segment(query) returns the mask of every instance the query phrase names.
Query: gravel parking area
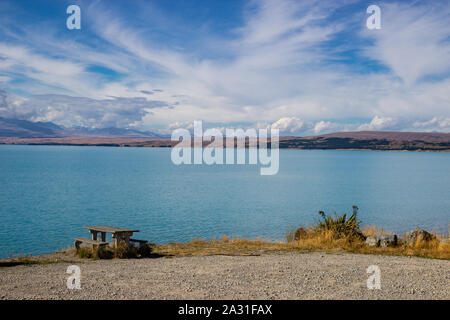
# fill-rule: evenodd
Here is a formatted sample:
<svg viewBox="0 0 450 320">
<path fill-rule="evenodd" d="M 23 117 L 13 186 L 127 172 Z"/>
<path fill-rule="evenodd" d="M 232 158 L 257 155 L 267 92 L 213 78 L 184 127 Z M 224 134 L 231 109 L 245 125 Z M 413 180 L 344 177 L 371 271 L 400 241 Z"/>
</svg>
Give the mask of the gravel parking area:
<svg viewBox="0 0 450 320">
<path fill-rule="evenodd" d="M 256 256 L 203 256 L 130 260 L 102 260 L 77 263 L 81 270 L 81 290 L 67 290 L 66 281 L 69 276 L 66 272 L 69 263 L 7 267 L 0 268 L 0 299 L 7 299 L 450 299 L 450 261 L 417 258 L 352 254 L 300 253 L 284 253 Z M 378 265 L 381 271 L 381 290 L 369 290 L 365 284 L 369 276 L 365 271 L 369 265 Z"/>
</svg>

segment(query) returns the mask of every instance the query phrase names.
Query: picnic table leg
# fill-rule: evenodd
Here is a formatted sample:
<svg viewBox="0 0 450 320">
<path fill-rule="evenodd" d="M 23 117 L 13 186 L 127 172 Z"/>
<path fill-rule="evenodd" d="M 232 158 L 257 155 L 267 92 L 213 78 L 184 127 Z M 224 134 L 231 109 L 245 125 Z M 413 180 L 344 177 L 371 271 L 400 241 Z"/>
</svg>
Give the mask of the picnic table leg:
<svg viewBox="0 0 450 320">
<path fill-rule="evenodd" d="M 92 236 L 92 240 L 97 240 L 97 235 L 98 231 L 91 230 Z"/>
<path fill-rule="evenodd" d="M 127 246 L 130 246 L 130 237 L 134 234 L 131 232 L 125 232 L 124 234 L 123 232 L 122 238 L 124 242 L 125 242 Z"/>
<path fill-rule="evenodd" d="M 132 237 L 132 233 L 128 232 L 116 232 L 113 236 L 115 239 L 115 244 L 116 248 L 121 242 L 123 242 L 127 245 L 125 246 L 129 246 L 129 240 L 131 235 Z"/>
<path fill-rule="evenodd" d="M 106 242 L 106 232 L 101 232 L 101 241 Z"/>
</svg>

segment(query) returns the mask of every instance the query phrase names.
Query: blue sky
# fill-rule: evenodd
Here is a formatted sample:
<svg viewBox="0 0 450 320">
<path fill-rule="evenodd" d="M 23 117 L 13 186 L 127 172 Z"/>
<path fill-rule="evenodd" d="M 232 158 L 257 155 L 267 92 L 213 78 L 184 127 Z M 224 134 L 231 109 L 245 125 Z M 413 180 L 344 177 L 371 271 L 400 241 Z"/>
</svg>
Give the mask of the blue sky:
<svg viewBox="0 0 450 320">
<path fill-rule="evenodd" d="M 202 120 L 210 127 L 234 127 L 238 126 L 279 128 L 283 134 L 306 135 L 348 130 L 450 131 L 450 5 L 448 1 L 326 1 L 263 0 L 259 1 L 169 0 L 147 1 L 16 1 L 0 2 L 0 116 L 40 121 L 51 121 L 64 126 L 109 127 L 126 127 L 142 129 L 155 129 L 166 132 L 178 127 L 190 127 L 194 120 Z M 66 25 L 66 7 L 75 3 L 81 7 L 81 30 L 67 30 Z M 377 4 L 381 10 L 381 30 L 367 30 L 367 6 Z"/>
</svg>

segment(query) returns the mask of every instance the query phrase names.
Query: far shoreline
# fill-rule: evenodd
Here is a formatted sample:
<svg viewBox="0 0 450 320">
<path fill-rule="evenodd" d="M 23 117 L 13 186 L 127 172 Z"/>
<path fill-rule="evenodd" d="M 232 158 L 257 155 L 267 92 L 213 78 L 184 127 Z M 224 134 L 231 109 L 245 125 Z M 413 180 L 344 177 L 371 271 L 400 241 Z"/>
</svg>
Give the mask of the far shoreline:
<svg viewBox="0 0 450 320">
<path fill-rule="evenodd" d="M 171 139 L 162 139 L 122 138 L 100 137 L 85 138 L 75 137 L 67 137 L 63 138 L 0 138 L 0 145 L 17 145 L 40 146 L 69 146 L 92 147 L 152 148 L 172 148 L 177 145 L 180 141 L 171 141 Z M 280 137 L 279 150 L 308 150 L 331 151 L 387 151 L 410 152 L 450 152 L 450 143 L 446 144 L 442 147 L 443 142 L 436 143 L 420 141 L 421 142 L 399 141 L 386 142 L 386 140 L 371 140 L 367 143 L 364 139 L 360 148 L 356 147 L 333 147 L 331 143 L 327 145 L 328 141 L 325 141 L 325 145 L 308 147 L 293 145 L 291 137 Z M 340 138 L 339 144 L 344 143 L 354 144 L 356 141 L 348 141 L 348 138 Z M 426 143 L 430 146 L 423 147 L 417 143 Z M 367 147 L 366 143 L 374 144 L 373 147 Z M 203 148 L 207 146 L 209 142 L 203 144 Z M 404 145 L 405 143 L 409 145 L 405 149 Z M 298 140 L 306 140 L 303 137 Z M 246 145 L 245 149 L 248 149 L 248 145 Z M 403 147 L 395 147 L 399 145 Z M 235 144 L 235 149 L 238 148 Z"/>
</svg>

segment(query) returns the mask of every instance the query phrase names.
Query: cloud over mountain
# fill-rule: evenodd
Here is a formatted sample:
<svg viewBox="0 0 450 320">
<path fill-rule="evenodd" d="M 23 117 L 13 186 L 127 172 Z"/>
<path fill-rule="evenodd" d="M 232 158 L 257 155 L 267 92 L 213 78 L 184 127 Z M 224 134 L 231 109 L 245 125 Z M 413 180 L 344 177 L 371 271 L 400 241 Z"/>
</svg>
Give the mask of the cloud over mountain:
<svg viewBox="0 0 450 320">
<path fill-rule="evenodd" d="M 76 97 L 65 95 L 37 95 L 30 98 L 14 100 L 14 97 L 9 97 L 7 93 L 0 89 L 0 116 L 8 118 L 13 118 L 24 119 L 34 121 L 53 122 L 66 127 L 74 127 L 79 126 L 93 128 L 101 128 L 112 127 L 125 128 L 135 126 L 140 124 L 145 116 L 151 113 L 151 109 L 156 108 L 172 108 L 166 102 L 155 100 L 148 100 L 143 97 L 112 97 L 105 99 L 94 99 L 83 97 Z"/>
</svg>

